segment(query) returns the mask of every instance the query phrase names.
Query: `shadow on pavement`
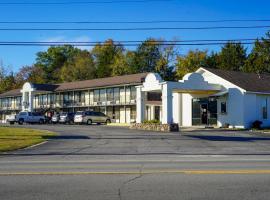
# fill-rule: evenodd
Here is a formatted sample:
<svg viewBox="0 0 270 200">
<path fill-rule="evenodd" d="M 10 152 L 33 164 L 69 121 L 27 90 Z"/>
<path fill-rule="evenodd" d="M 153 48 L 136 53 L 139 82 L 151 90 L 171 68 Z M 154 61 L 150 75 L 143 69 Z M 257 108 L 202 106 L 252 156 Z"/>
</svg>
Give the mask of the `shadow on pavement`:
<svg viewBox="0 0 270 200">
<path fill-rule="evenodd" d="M 70 140 L 68 139 L 73 140 L 80 139 L 78 140 L 85 139 L 91 139 L 91 138 L 87 136 L 83 136 L 77 135 L 79 136 L 73 135 L 68 136 L 63 136 L 59 135 L 61 136 L 43 136 L 43 139 L 56 140 Z"/>
<path fill-rule="evenodd" d="M 263 141 L 270 141 L 270 138 L 266 137 L 247 137 L 231 136 L 218 136 L 202 135 L 187 135 L 187 137 L 189 137 L 199 139 L 213 141 L 224 141 L 241 142 L 246 142 Z"/>
</svg>

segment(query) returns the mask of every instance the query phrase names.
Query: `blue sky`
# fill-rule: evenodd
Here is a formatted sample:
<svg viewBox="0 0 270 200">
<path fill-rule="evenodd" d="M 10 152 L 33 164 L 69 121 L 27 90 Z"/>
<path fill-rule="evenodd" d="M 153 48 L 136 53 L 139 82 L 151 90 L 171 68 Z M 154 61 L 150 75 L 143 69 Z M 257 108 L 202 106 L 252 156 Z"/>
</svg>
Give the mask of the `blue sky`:
<svg viewBox="0 0 270 200">
<path fill-rule="evenodd" d="M 264 0 L 257 1 L 241 0 L 228 0 L 224 1 L 216 0 L 176 0 L 174 1 L 149 3 L 103 4 L 77 5 L 0 5 L 0 21 L 136 21 L 159 20 L 208 20 L 231 19 L 270 19 L 270 1 Z M 115 40 L 143 40 L 150 37 L 163 38 L 168 40 L 177 39 L 181 40 L 200 39 L 224 39 L 247 38 L 255 38 L 264 36 L 268 28 L 262 28 L 259 29 L 197 30 L 175 30 L 133 31 L 49 31 L 0 31 L 0 35 L 1 41 L 102 41 L 111 38 Z M 47 49 L 44 47 L 29 47 L 7 46 L 0 46 L 0 58 L 6 66 L 10 66 L 14 71 L 18 70 L 21 66 L 30 65 L 34 62 L 36 53 Z M 124 24 L 112 25 L 108 24 L 100 25 L 52 25 L 46 24 L 41 27 L 66 27 L 70 28 L 74 27 L 105 28 L 140 27 L 153 27 L 157 26 L 170 27 L 222 26 L 265 25 L 270 25 L 270 22 L 252 22 L 243 24 L 239 22 L 237 23 L 229 23 L 217 24 L 211 23 L 203 24 L 195 23 L 161 24 L 140 25 L 142 24 L 128 25 Z M 219 49 L 220 47 L 216 46 L 178 47 L 181 54 L 186 53 L 190 48 L 207 49 L 210 51 Z M 40 25 L 16 25 L 0 24 L 0 28 L 33 27 L 40 28 Z M 12 2 L 30 2 L 29 1 L 16 0 Z M 39 0 L 31 2 L 43 2 L 46 0 Z M 0 0 L 4 3 L 9 1 Z M 65 0 L 55 0 L 60 2 Z"/>
</svg>

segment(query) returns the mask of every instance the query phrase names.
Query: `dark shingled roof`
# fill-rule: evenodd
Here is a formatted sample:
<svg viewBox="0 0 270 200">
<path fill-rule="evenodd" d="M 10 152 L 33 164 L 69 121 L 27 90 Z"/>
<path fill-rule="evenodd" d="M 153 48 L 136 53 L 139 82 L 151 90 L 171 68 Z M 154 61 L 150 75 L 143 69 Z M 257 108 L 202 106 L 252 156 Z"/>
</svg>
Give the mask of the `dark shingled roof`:
<svg viewBox="0 0 270 200">
<path fill-rule="evenodd" d="M 18 96 L 22 96 L 22 94 L 20 92 L 21 89 L 13 89 L 15 90 L 11 90 L 4 93 L 0 94 L 0 97 L 9 97 Z"/>
<path fill-rule="evenodd" d="M 208 68 L 202 68 L 228 81 L 245 90 L 251 92 L 270 93 L 270 74 L 264 73 L 260 74 L 252 73 L 248 73 L 236 71 L 231 71 L 218 69 Z"/>
<path fill-rule="evenodd" d="M 90 88 L 103 87 L 116 85 L 131 84 L 141 84 L 145 79 L 148 73 L 138 73 L 140 74 L 135 74 L 120 76 L 96 79 L 81 81 L 63 83 L 59 84 L 33 84 L 33 86 L 36 90 L 36 92 L 41 92 L 39 93 L 46 92 L 61 91 L 68 90 L 85 89 Z M 0 97 L 17 96 L 21 96 L 20 89 L 15 89 L 17 90 L 13 90 L 0 94 Z"/>
<path fill-rule="evenodd" d="M 100 87 L 104 87 L 113 85 L 132 84 L 139 84 L 143 82 L 148 73 L 138 73 L 140 74 L 135 74 L 120 76 L 111 77 L 105 78 L 95 79 L 83 81 L 70 82 L 66 83 L 59 84 L 59 85 L 55 91 L 71 90 L 76 89 L 82 89 Z"/>
</svg>

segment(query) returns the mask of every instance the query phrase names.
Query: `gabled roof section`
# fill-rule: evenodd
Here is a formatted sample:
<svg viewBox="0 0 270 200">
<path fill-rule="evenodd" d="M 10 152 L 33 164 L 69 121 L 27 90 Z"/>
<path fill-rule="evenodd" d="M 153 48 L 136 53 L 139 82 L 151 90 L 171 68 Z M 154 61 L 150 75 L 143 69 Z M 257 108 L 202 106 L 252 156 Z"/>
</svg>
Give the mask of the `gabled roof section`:
<svg viewBox="0 0 270 200">
<path fill-rule="evenodd" d="M 222 78 L 239 87 L 249 92 L 268 93 L 270 93 L 270 74 L 264 73 L 260 74 L 252 73 L 248 73 L 236 71 L 222 70 L 221 69 L 207 68 L 204 67 L 200 69 L 204 69 Z"/>
<path fill-rule="evenodd" d="M 3 97 L 11 97 L 18 96 L 22 96 L 21 92 L 19 91 L 22 89 L 13 89 L 15 90 L 11 90 L 4 93 L 0 94 L 0 98 Z"/>
</svg>

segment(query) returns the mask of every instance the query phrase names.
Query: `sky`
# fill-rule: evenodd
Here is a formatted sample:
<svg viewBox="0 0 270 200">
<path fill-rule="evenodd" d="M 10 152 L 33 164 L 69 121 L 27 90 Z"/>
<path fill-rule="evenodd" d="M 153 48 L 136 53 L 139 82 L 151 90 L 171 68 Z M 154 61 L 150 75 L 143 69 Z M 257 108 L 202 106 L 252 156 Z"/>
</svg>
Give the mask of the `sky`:
<svg viewBox="0 0 270 200">
<path fill-rule="evenodd" d="M 177 0 L 153 2 L 135 3 L 82 4 L 58 5 L 6 5 L 1 3 L 6 2 L 68 2 L 64 0 L 45 1 L 47 0 L 26 1 L 20 0 L 0 0 L 0 17 L 0 21 L 142 21 L 165 20 L 217 20 L 240 19 L 270 19 L 270 0 L 259 0 L 255 1 L 247 0 L 228 0 L 224 1 L 218 0 Z M 0 42 L 11 41 L 31 41 L 35 42 L 44 41 L 58 41 L 62 42 L 67 41 L 76 41 L 86 42 L 103 41 L 109 38 L 116 40 L 144 40 L 151 37 L 169 40 L 189 40 L 220 39 L 257 38 L 263 37 L 269 28 L 259 28 L 257 29 L 230 29 L 208 30 L 157 30 L 135 31 L 2 31 L 0 29 Z M 141 27 L 190 27 L 213 26 L 255 26 L 259 25 L 270 26 L 270 21 L 268 22 L 240 22 L 234 23 L 230 22 L 222 23 L 176 23 L 154 24 L 66 24 L 0 24 L 0 28 L 86 28 L 118 28 Z M 0 61 L 11 69 L 17 71 L 21 66 L 34 64 L 37 52 L 46 50 L 46 47 L 16 46 L 0 46 Z M 219 50 L 221 46 L 177 46 L 179 53 L 184 54 L 191 49 L 198 49 L 202 50 L 206 49 L 210 52 Z"/>
</svg>

